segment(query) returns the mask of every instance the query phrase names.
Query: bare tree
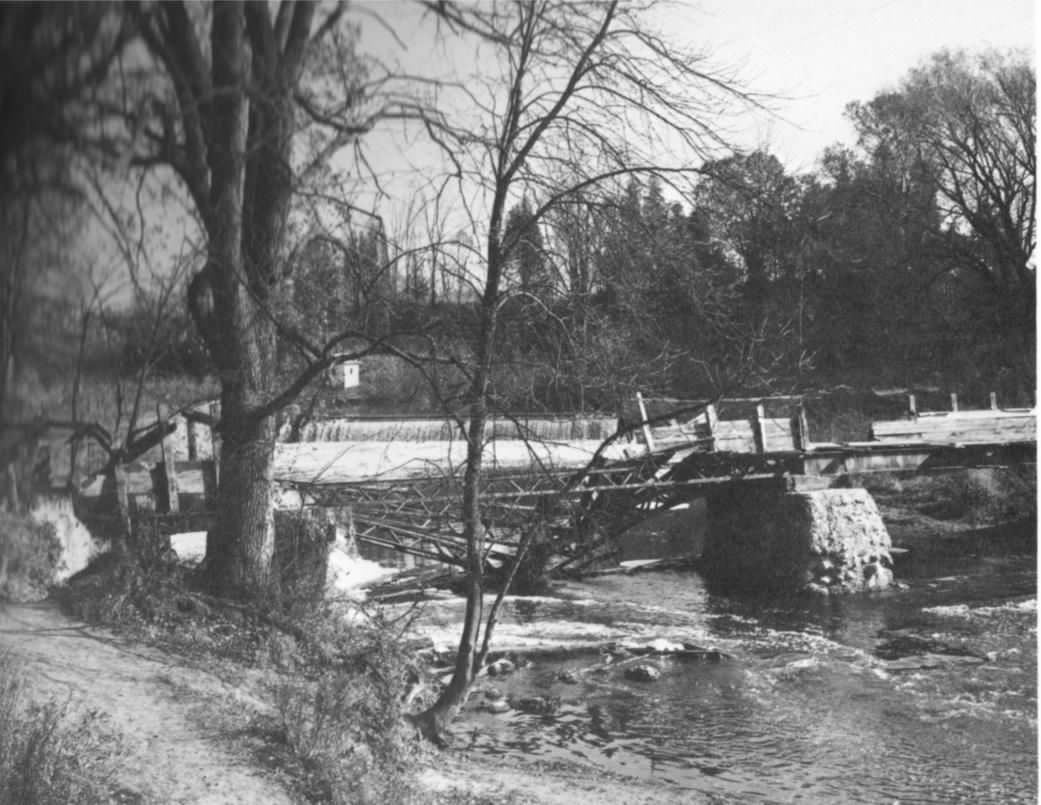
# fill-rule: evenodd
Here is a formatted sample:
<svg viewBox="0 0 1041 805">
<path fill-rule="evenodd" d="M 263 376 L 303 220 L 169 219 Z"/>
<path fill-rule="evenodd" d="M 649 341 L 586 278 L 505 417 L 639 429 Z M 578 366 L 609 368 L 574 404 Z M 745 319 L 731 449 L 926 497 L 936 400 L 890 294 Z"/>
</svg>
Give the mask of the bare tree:
<svg viewBox="0 0 1041 805">
<path fill-rule="evenodd" d="M 189 284 L 188 305 L 214 364 L 221 386 L 221 461 L 216 522 L 207 539 L 207 565 L 214 590 L 239 596 L 261 589 L 268 580 L 274 543 L 272 496 L 275 414 L 338 358 L 336 344 L 354 333 L 347 331 L 323 344 L 314 342 L 277 316 L 289 289 L 290 212 L 293 195 L 309 172 L 320 171 L 338 149 L 353 142 L 383 110 L 358 107 L 367 90 L 365 73 L 354 58 L 350 30 L 343 23 L 344 3 L 322 11 L 316 3 L 283 1 L 274 8 L 266 2 L 224 2 L 205 7 L 176 2 L 132 7 L 131 13 L 152 64 L 133 109 L 116 108 L 135 137 L 133 164 L 144 168 L 171 167 L 185 187 L 206 242 L 206 263 Z M 279 377 L 276 344 L 281 336 L 307 356 L 306 366 L 287 381 Z"/>
<path fill-rule="evenodd" d="M 470 344 L 467 451 L 462 498 L 463 535 L 467 545 L 466 610 L 453 676 L 435 704 L 418 719 L 426 735 L 438 740 L 462 704 L 488 652 L 500 597 L 484 620 L 484 526 L 481 492 L 484 469 L 485 427 L 496 400 L 496 340 L 500 311 L 513 292 L 504 281 L 504 272 L 518 243 L 516 234 L 507 237 L 505 219 L 509 205 L 527 194 L 533 201 L 529 226 L 534 226 L 574 199 L 616 190 L 619 181 L 635 175 L 655 175 L 679 189 L 704 160 L 725 150 L 725 139 L 719 132 L 720 115 L 735 102 L 753 100 L 728 78 L 710 70 L 704 57 L 674 47 L 647 25 L 654 3 L 623 4 L 613 0 L 530 0 L 486 6 L 432 1 L 424 3 L 446 33 L 475 48 L 478 63 L 495 66 L 480 83 L 465 90 L 473 119 L 453 120 L 447 112 L 429 115 L 425 122 L 434 140 L 444 148 L 460 198 L 464 200 L 483 264 L 477 322 Z"/>
</svg>

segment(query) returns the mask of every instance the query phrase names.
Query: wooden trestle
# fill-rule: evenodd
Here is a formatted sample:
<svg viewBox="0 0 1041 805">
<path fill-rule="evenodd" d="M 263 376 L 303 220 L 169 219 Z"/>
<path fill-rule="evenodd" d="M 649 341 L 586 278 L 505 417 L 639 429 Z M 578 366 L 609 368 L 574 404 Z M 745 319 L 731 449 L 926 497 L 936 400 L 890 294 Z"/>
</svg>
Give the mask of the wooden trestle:
<svg viewBox="0 0 1041 805">
<path fill-rule="evenodd" d="M 596 458 L 585 467 L 547 468 L 551 461 L 533 464 L 530 469 L 487 468 L 480 492 L 482 519 L 481 549 L 489 565 L 500 565 L 514 554 L 521 539 L 534 528 L 565 563 L 595 554 L 612 543 L 612 538 L 656 510 L 671 508 L 730 484 L 826 486 L 845 475 L 873 472 L 917 472 L 961 467 L 1027 464 L 1036 462 L 1036 421 L 1033 411 L 1000 411 L 992 397 L 992 411 L 954 411 L 943 414 L 919 414 L 912 397 L 907 418 L 872 425 L 871 441 L 829 444 L 811 443 L 802 406 L 795 406 L 790 417 L 767 418 L 762 401 L 753 401 L 749 418 L 721 419 L 712 404 L 681 407 L 682 400 L 640 400 L 639 410 L 629 416 L 630 430 L 637 438 L 613 453 L 614 459 Z M 416 446 L 419 469 L 392 466 L 394 478 L 383 480 L 390 470 L 360 472 L 353 441 L 337 457 L 354 468 L 353 476 L 339 483 L 326 479 L 301 480 L 290 472 L 276 478 L 283 489 L 295 493 L 299 506 L 326 507 L 349 514 L 355 540 L 458 566 L 466 566 L 466 546 L 462 531 L 462 465 L 451 460 L 450 444 Z M 211 517 L 216 476 L 213 458 L 193 452 L 191 423 L 186 424 L 188 452 L 183 456 L 163 442 L 163 461 L 154 469 L 142 468 L 120 477 L 98 479 L 89 492 L 97 502 L 119 497 L 121 511 L 152 512 L 157 516 L 192 513 L 201 518 Z"/>
</svg>

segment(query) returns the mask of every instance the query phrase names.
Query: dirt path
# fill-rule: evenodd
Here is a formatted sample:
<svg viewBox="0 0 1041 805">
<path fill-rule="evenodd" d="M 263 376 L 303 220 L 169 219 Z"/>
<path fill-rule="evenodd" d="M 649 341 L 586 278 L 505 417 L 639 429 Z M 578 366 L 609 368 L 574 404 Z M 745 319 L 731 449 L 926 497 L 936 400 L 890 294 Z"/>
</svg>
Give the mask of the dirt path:
<svg viewBox="0 0 1041 805">
<path fill-rule="evenodd" d="M 204 670 L 191 668 L 158 651 L 122 640 L 102 630 L 92 629 L 63 615 L 52 603 L 33 605 L 0 605 L 0 651 L 25 661 L 27 675 L 43 694 L 69 700 L 74 708 L 93 709 L 106 715 L 115 731 L 123 736 L 126 752 L 119 769 L 119 784 L 140 795 L 140 803 L 210 805 L 253 804 L 280 805 L 294 802 L 287 792 L 262 769 L 252 765 L 248 749 L 232 750 L 221 726 L 204 726 L 197 714 L 216 695 L 256 711 L 265 709 L 264 703 Z"/>
</svg>

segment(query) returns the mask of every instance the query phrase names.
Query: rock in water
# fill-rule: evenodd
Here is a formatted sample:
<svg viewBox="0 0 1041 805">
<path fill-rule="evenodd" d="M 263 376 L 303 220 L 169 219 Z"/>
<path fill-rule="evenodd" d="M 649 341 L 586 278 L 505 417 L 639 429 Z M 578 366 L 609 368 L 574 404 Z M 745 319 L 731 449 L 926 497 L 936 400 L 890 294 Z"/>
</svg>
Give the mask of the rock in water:
<svg viewBox="0 0 1041 805">
<path fill-rule="evenodd" d="M 647 682 L 657 681 L 661 676 L 661 670 L 656 666 L 649 664 L 638 664 L 627 669 L 624 676 L 632 681 Z"/>
<path fill-rule="evenodd" d="M 504 698 L 490 700 L 486 700 L 479 705 L 478 709 L 482 711 L 494 714 L 501 714 L 509 711 L 511 707 L 508 701 Z"/>
<path fill-rule="evenodd" d="M 647 648 L 651 649 L 654 653 L 661 654 L 678 652 L 684 650 L 684 644 L 673 642 L 662 638 L 658 638 L 647 644 Z"/>
<path fill-rule="evenodd" d="M 488 674 L 491 676 L 502 676 L 507 675 L 515 671 L 516 667 L 514 663 L 505 658 L 494 661 L 488 665 Z"/>
</svg>

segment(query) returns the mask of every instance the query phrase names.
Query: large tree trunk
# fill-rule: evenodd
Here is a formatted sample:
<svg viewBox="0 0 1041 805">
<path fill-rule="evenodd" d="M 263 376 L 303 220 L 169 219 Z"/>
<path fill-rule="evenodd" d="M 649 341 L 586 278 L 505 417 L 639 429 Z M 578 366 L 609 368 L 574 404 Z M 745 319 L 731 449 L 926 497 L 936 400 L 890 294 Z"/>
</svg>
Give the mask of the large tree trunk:
<svg viewBox="0 0 1041 805">
<path fill-rule="evenodd" d="M 222 442 L 220 460 L 220 481 L 217 504 L 217 520 L 208 535 L 207 548 L 207 568 L 212 588 L 220 594 L 242 597 L 261 591 L 268 585 L 274 548 L 274 511 L 272 499 L 273 467 L 275 427 L 273 416 L 257 419 L 242 415 L 240 406 L 228 403 L 228 393 L 222 396 Z M 244 427 L 234 424 L 241 418 L 247 423 Z"/>
<path fill-rule="evenodd" d="M 271 494 L 275 429 L 272 415 L 260 416 L 259 409 L 269 400 L 275 378 L 275 331 L 269 310 L 264 309 L 268 296 L 257 271 L 253 234 L 256 184 L 248 175 L 258 169 L 248 146 L 250 105 L 242 88 L 246 79 L 245 28 L 242 9 L 229 2 L 215 5 L 212 34 L 214 86 L 228 88 L 214 111 L 210 154 L 212 219 L 207 222 L 210 260 L 195 285 L 193 311 L 217 368 L 222 386 L 220 433 L 222 444 L 216 523 L 206 539 L 209 582 L 216 593 L 241 597 L 257 593 L 268 584 L 274 541 L 273 512 Z M 281 227 L 263 239 L 265 268 L 269 267 L 280 244 Z M 210 294 L 209 307 L 202 301 Z"/>
<path fill-rule="evenodd" d="M 222 388 L 220 425 L 221 451 L 216 523 L 208 536 L 207 557 L 211 586 L 220 594 L 242 597 L 262 591 L 268 583 L 274 547 L 274 527 L 272 494 L 276 429 L 274 413 L 261 414 L 263 406 L 270 400 L 277 375 L 277 362 L 275 330 L 271 318 L 239 279 L 240 275 L 232 272 L 219 278 L 225 281 L 220 293 L 225 319 L 215 325 L 221 336 L 219 368 Z"/>
</svg>

